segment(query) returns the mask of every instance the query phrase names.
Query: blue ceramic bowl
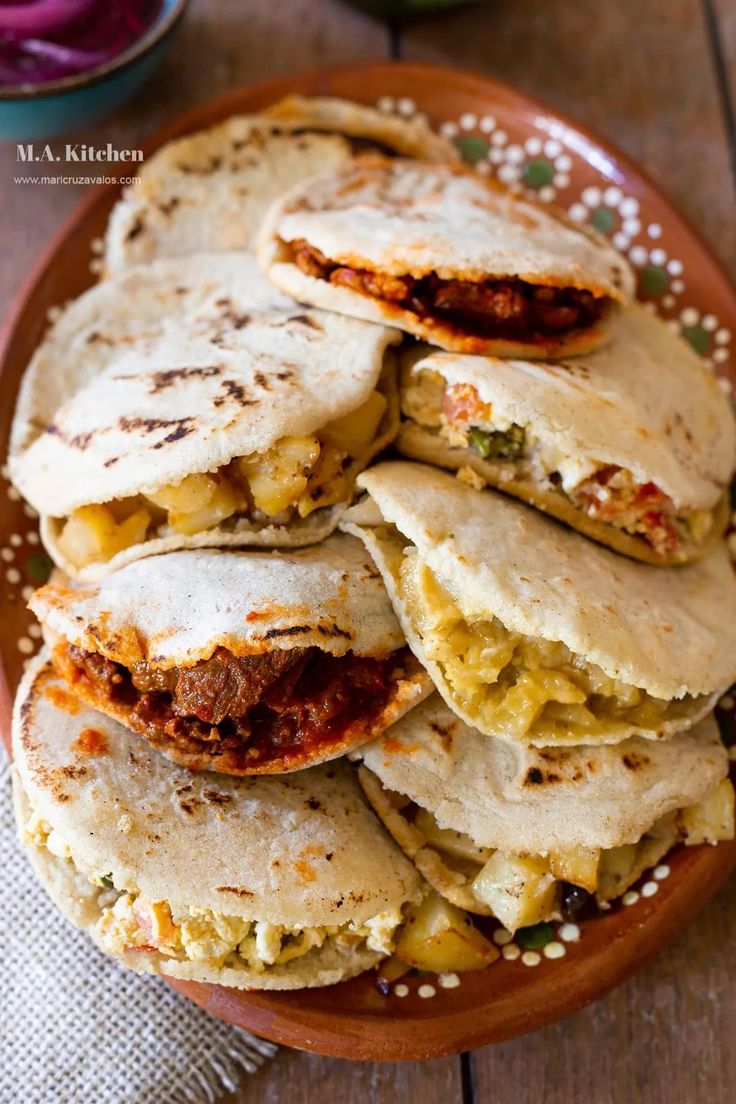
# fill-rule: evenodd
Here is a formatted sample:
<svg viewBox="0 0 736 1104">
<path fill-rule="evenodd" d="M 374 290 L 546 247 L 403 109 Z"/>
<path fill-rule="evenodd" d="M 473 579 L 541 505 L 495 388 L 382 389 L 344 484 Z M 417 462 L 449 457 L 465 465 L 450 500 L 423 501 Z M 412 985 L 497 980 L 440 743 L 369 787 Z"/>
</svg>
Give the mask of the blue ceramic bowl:
<svg viewBox="0 0 736 1104">
<path fill-rule="evenodd" d="M 74 129 L 97 120 L 126 102 L 152 74 L 168 49 L 189 0 L 164 0 L 160 13 L 145 34 L 124 51 L 103 65 L 66 78 L 42 84 L 0 88 L 0 139 L 22 139 L 45 138 Z"/>
</svg>

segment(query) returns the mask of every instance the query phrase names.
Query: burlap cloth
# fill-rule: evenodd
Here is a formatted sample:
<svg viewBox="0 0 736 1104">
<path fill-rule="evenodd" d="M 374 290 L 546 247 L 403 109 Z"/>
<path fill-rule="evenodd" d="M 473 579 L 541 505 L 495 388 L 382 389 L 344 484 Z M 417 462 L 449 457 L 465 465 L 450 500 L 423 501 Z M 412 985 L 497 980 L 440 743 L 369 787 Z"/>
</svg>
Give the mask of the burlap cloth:
<svg viewBox="0 0 736 1104">
<path fill-rule="evenodd" d="M 0 1104 L 196 1104 L 213 1101 L 236 1088 L 243 1069 L 252 1072 L 276 1050 L 270 1044 L 212 1018 L 174 992 L 162 980 L 138 976 L 103 956 L 84 934 L 72 928 L 56 911 L 34 876 L 17 839 L 10 794 L 10 771 L 4 750 L 0 746 Z"/>
</svg>

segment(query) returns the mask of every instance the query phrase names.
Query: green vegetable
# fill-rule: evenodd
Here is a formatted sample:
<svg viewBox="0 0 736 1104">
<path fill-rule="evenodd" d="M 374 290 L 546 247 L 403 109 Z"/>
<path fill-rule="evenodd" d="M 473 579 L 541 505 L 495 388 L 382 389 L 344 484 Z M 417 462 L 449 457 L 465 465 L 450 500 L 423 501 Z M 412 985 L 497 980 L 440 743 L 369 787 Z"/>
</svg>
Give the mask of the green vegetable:
<svg viewBox="0 0 736 1104">
<path fill-rule="evenodd" d="M 482 458 L 487 459 L 491 454 L 491 442 L 492 434 L 482 430 L 477 427 L 471 427 L 468 432 L 468 441 L 470 445 Z"/>
<path fill-rule="evenodd" d="M 515 942 L 524 949 L 533 950 L 542 948 L 548 944 L 554 938 L 554 930 L 551 923 L 543 922 L 518 930 L 515 936 Z"/>
<path fill-rule="evenodd" d="M 508 430 L 488 432 L 478 427 L 471 427 L 468 432 L 468 444 L 484 459 L 517 459 L 523 450 L 525 435 L 522 427 L 513 424 Z"/>
</svg>

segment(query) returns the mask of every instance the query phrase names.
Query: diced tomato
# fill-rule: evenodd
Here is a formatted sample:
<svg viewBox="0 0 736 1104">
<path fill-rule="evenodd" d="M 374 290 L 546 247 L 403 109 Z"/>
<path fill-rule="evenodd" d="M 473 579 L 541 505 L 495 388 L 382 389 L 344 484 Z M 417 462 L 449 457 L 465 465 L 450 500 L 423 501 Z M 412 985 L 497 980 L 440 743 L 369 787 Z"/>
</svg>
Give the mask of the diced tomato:
<svg viewBox="0 0 736 1104">
<path fill-rule="evenodd" d="M 639 508 L 651 507 L 667 504 L 670 500 L 653 482 L 648 482 L 638 488 L 634 500 L 634 505 Z"/>
<path fill-rule="evenodd" d="M 671 499 L 652 481 L 638 486 L 630 477 L 614 478 L 622 470 L 613 464 L 602 468 L 574 489 L 573 500 L 583 505 L 591 517 L 617 526 L 631 533 L 638 535 L 660 554 L 669 555 L 678 549 L 680 538 L 674 522 L 675 508 Z"/>
<path fill-rule="evenodd" d="M 660 553 L 667 554 L 674 552 L 679 545 L 679 538 L 671 519 L 661 512 L 657 511 L 648 511 L 641 519 L 643 534 L 652 546 Z"/>
<path fill-rule="evenodd" d="M 443 403 L 443 413 L 449 423 L 463 422 L 475 424 L 490 420 L 491 414 L 491 407 L 481 401 L 475 388 L 468 384 L 456 384 L 450 386 L 446 389 Z"/>
</svg>

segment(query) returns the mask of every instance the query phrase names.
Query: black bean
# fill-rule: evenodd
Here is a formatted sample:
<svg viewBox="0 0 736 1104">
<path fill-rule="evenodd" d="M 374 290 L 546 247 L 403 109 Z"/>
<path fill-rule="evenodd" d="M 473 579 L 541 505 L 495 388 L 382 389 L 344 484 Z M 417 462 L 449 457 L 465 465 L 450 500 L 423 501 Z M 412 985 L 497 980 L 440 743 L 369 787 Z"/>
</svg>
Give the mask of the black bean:
<svg viewBox="0 0 736 1104">
<path fill-rule="evenodd" d="M 579 886 L 565 882 L 562 886 L 561 903 L 563 918 L 568 921 L 575 921 L 583 909 L 591 898 L 591 894 L 586 890 Z"/>
</svg>

